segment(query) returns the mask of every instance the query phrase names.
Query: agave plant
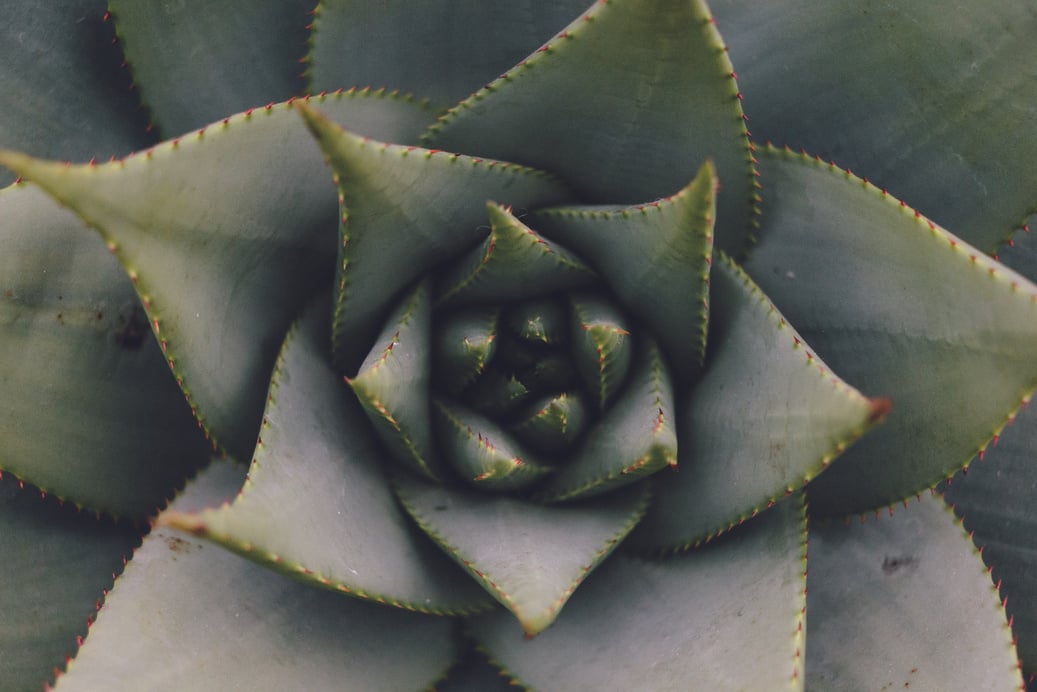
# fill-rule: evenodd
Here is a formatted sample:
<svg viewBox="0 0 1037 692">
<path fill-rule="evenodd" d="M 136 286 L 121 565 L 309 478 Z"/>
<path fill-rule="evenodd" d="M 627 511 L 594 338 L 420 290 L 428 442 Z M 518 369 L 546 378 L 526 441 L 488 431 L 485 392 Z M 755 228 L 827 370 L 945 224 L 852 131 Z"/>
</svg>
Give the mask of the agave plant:
<svg viewBox="0 0 1037 692">
<path fill-rule="evenodd" d="M 540 689 L 1019 689 L 1037 666 L 1037 601 L 1032 564 L 1035 423 L 1024 410 L 1037 379 L 1037 265 L 1026 222 L 1037 196 L 1037 60 L 1025 41 L 1037 31 L 1037 12 L 1024 0 L 883 7 L 854 1 L 624 0 L 559 0 L 536 7 L 500 2 L 76 2 L 6 4 L 0 35 L 0 163 L 11 171 L 0 194 L 0 488 L 0 678 L 2 689 L 492 689 L 513 684 Z"/>
</svg>

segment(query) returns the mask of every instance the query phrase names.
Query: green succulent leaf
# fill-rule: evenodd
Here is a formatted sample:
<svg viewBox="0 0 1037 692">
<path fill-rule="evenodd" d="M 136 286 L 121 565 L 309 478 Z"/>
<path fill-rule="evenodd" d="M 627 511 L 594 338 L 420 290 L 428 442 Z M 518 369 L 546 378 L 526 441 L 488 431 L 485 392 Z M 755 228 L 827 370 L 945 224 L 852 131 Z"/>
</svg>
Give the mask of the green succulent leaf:
<svg viewBox="0 0 1037 692">
<path fill-rule="evenodd" d="M 585 203 L 640 203 L 674 193 L 690 181 L 703 160 L 712 159 L 726 188 L 718 200 L 720 228 L 716 245 L 732 254 L 743 251 L 750 225 L 754 184 L 749 145 L 731 64 L 704 1 L 676 2 L 669 0 L 610 0 L 598 3 L 532 55 L 449 111 L 427 134 L 425 145 L 469 154 L 495 157 L 553 171 L 570 183 Z M 607 80 L 586 77 L 607 73 Z"/>
<path fill-rule="evenodd" d="M 604 410 L 613 402 L 633 368 L 635 345 L 627 319 L 611 302 L 600 296 L 587 293 L 571 296 L 572 313 L 571 328 L 575 368 L 599 410 Z"/>
<path fill-rule="evenodd" d="M 139 534 L 127 525 L 116 525 L 110 520 L 95 520 L 67 504 L 61 507 L 52 499 L 41 499 L 37 489 L 22 485 L 9 474 L 0 478 L 0 581 L 4 586 L 0 591 L 0 680 L 6 690 L 38 689 L 44 681 L 54 682 L 53 672 L 64 666 L 67 656 L 74 655 L 106 591 L 139 540 Z"/>
<path fill-rule="evenodd" d="M 589 431 L 582 445 L 538 494 L 544 501 L 555 502 L 595 495 L 635 482 L 664 468 L 677 465 L 678 445 L 675 416 L 674 394 L 668 370 L 656 345 L 646 339 L 624 389 L 617 400 Z"/>
<path fill-rule="evenodd" d="M 272 3 L 257 3 L 246 0 L 222 0 L 218 3 L 186 2 L 141 3 L 130 0 L 109 0 L 109 8 L 117 24 L 119 40 L 142 97 L 164 137 L 178 136 L 220 119 L 229 114 L 284 100 L 301 93 L 305 84 L 298 66 L 306 51 L 306 32 L 312 0 L 294 0 Z"/>
<path fill-rule="evenodd" d="M 222 689 L 340 689 L 346 680 L 352 689 L 420 689 L 445 673 L 457 655 L 450 620 L 361 602 L 290 579 L 224 550 L 161 525 L 149 535 L 109 595 L 85 645 L 56 688 L 65 692 L 132 687 L 146 690 Z M 189 487 L 183 498 L 192 506 L 206 498 L 233 495 L 241 483 L 240 474 L 207 471 Z M 181 511 L 179 499 L 170 509 Z"/>
<path fill-rule="evenodd" d="M 1031 405 L 1023 409 L 982 457 L 969 465 L 966 473 L 960 474 L 945 486 L 946 497 L 981 549 L 984 560 L 993 567 L 992 576 L 1006 598 L 1005 607 L 1010 618 L 1024 672 L 1031 675 L 1037 671 L 1037 601 L 1032 597 L 1037 591 L 1037 513 L 1033 499 L 1037 496 L 1037 468 L 1032 450 L 1037 449 L 1037 406 Z"/>
<path fill-rule="evenodd" d="M 60 498 L 113 514 L 145 518 L 168 500 L 187 474 L 205 462 L 212 451 L 171 375 L 131 283 L 99 238 L 82 226 L 82 222 L 34 187 L 18 184 L 0 192 L 0 364 L 0 468 Z"/>
<path fill-rule="evenodd" d="M 589 283 L 595 276 L 594 272 L 571 252 L 544 238 L 513 215 L 510 210 L 491 202 L 486 205 L 492 229 L 483 243 L 452 264 L 441 276 L 437 300 L 438 305 L 462 305 L 475 302 L 492 303 L 530 297 L 530 286 L 535 286 L 537 292 L 549 293 L 566 290 Z"/>
<path fill-rule="evenodd" d="M 895 516 L 871 521 L 811 525 L 807 610 L 808 624 L 806 681 L 809 687 L 827 690 L 897 689 L 1023 689 L 1009 627 L 996 590 L 972 542 L 939 497 L 925 497 L 896 510 Z"/>
<path fill-rule="evenodd" d="M 696 688 L 721 690 L 802 688 L 806 534 L 802 497 L 798 494 L 753 521 L 695 552 L 662 561 L 648 561 L 617 555 L 601 566 L 573 596 L 561 618 L 548 630 L 528 642 L 512 619 L 499 613 L 478 616 L 470 621 L 472 634 L 482 649 L 520 684 L 539 689 L 685 689 L 691 680 Z"/>
<path fill-rule="evenodd" d="M 441 463 L 435 450 L 430 413 L 431 301 L 430 290 L 425 282 L 409 293 L 387 320 L 383 331 L 356 376 L 347 380 L 371 421 L 376 432 L 398 461 L 428 478 L 437 479 L 441 476 Z"/>
<path fill-rule="evenodd" d="M 209 433 L 234 456 L 247 460 L 255 443 L 270 371 L 284 333 L 314 290 L 334 272 L 335 189 L 325 179 L 319 152 L 289 105 L 280 105 L 239 115 L 180 140 L 173 140 L 134 157 L 103 165 L 70 167 L 0 152 L 0 162 L 36 183 L 98 230 L 130 275 L 178 380 Z M 428 117 L 418 105 L 378 93 L 360 92 L 322 98 L 323 106 L 361 131 L 408 140 Z"/>
<path fill-rule="evenodd" d="M 105 0 L 68 0 L 60 3 L 4 2 L 0 34 L 0 93 L 4 94 L 4 106 L 0 111 L 0 148 L 18 148 L 36 156 L 81 161 L 119 156 L 154 143 L 154 138 L 145 131 L 145 118 L 137 111 L 138 101 L 129 88 L 130 77 L 120 65 L 122 58 L 111 25 L 104 22 Z M 0 171 L 0 187 L 8 185 L 16 176 L 6 171 Z"/>
<path fill-rule="evenodd" d="M 434 359 L 437 365 L 433 376 L 440 390 L 455 395 L 474 381 L 477 377 L 485 372 L 488 364 L 496 352 L 499 311 L 498 306 L 480 306 L 470 308 L 441 318 L 434 335 Z"/>
<path fill-rule="evenodd" d="M 396 484 L 397 494 L 407 511 L 430 536 L 516 617 L 528 636 L 539 634 L 555 621 L 566 602 L 584 579 L 614 550 L 643 514 L 649 498 L 648 487 L 641 486 L 580 503 L 561 506 L 544 506 L 517 499 L 428 484 L 409 477 L 400 477 Z"/>
<path fill-rule="evenodd" d="M 626 545 L 655 552 L 683 550 L 703 542 L 759 513 L 786 495 L 800 489 L 828 466 L 829 462 L 888 411 L 888 401 L 867 399 L 832 373 L 825 364 L 807 350 L 803 342 L 749 277 L 724 255 L 713 266 L 711 289 L 711 348 L 701 381 L 678 397 L 684 403 L 676 428 L 681 443 L 675 470 L 661 472 L 654 480 L 655 493 L 652 505 Z"/>
<path fill-rule="evenodd" d="M 435 264 L 477 241 L 485 234 L 485 205 L 488 200 L 519 206 L 552 204 L 563 200 L 569 195 L 562 183 L 542 172 L 511 164 L 380 142 L 345 131 L 318 112 L 300 105 L 299 110 L 323 150 L 333 170 L 342 205 L 340 257 L 337 286 L 338 297 L 333 324 L 336 365 L 347 374 L 352 374 L 381 325 L 382 316 L 395 294 Z"/>
<path fill-rule="evenodd" d="M 989 442 L 1037 383 L 1037 287 L 964 243 L 887 194 L 836 167 L 788 152 L 769 150 L 759 157 L 766 193 L 761 240 L 745 268 L 829 366 L 864 393 L 891 397 L 894 406 L 886 424 L 859 442 L 811 484 L 808 491 L 812 515 L 848 514 L 898 502 L 951 475 Z"/>
<path fill-rule="evenodd" d="M 326 323 L 331 306 L 323 303 L 310 307 L 302 321 L 290 332 L 274 374 L 260 441 L 244 487 L 232 504 L 196 513 L 166 513 L 163 521 L 221 544 L 256 561 L 315 585 L 362 598 L 424 612 L 447 613 L 467 612 L 484 606 L 489 598 L 454 566 L 412 525 L 395 500 L 386 475 L 393 462 L 375 442 L 367 420 L 355 397 L 331 368 Z"/>
<path fill-rule="evenodd" d="M 708 311 L 708 287 L 716 206 L 717 180 L 713 164 L 706 162 L 693 181 L 673 196 L 653 203 L 618 209 L 586 207 L 546 209 L 533 213 L 532 222 L 546 235 L 571 247 L 595 266 L 628 310 L 639 318 L 656 336 L 676 375 L 687 383 L 698 371 L 705 353 Z"/>
<path fill-rule="evenodd" d="M 533 402 L 518 418 L 518 422 L 510 428 L 520 441 L 535 450 L 558 454 L 570 448 L 584 433 L 591 420 L 588 414 L 589 408 L 579 391 L 550 395 Z"/>
<path fill-rule="evenodd" d="M 312 92 L 359 85 L 386 87 L 413 93 L 444 105 L 456 103 L 518 62 L 552 37 L 556 31 L 586 8 L 590 0 L 554 0 L 536 5 L 455 0 L 433 3 L 415 3 L 408 0 L 321 0 L 316 9 L 308 69 Z"/>
<path fill-rule="evenodd" d="M 440 400 L 434 400 L 433 412 L 435 429 L 447 459 L 460 478 L 483 490 L 504 491 L 528 487 L 552 472 L 552 468 L 543 463 L 517 442 L 513 436 L 489 419 L 469 409 Z"/>
<path fill-rule="evenodd" d="M 978 3 L 965 0 L 921 0 L 909 3 L 864 3 L 852 0 L 817 3 L 810 0 L 776 0 L 765 5 L 751 0 L 713 0 L 710 4 L 736 61 L 755 137 L 820 154 L 890 190 L 982 250 L 992 252 L 1037 204 L 1033 182 L 1037 172 L 1037 129 L 1027 125 L 1037 120 L 1037 56 L 1030 47 L 1037 32 L 1037 12 L 1030 1 L 1000 0 Z"/>
</svg>

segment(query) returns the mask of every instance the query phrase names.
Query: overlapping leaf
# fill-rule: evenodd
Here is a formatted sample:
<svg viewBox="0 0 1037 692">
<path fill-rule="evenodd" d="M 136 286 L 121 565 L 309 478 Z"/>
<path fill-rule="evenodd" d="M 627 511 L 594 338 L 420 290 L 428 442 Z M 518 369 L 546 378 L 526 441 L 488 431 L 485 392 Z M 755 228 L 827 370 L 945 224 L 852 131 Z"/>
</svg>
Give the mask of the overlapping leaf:
<svg viewBox="0 0 1037 692">
<path fill-rule="evenodd" d="M 654 563 L 617 555 L 600 567 L 574 595 L 555 625 L 529 642 L 509 614 L 496 613 L 479 616 L 471 621 L 471 631 L 481 648 L 521 684 L 538 689 L 686 689 L 689 684 L 704 689 L 780 689 L 803 684 L 803 614 L 806 602 L 805 581 L 805 531 L 802 499 L 799 493 L 751 523 L 694 553 Z"/>
<path fill-rule="evenodd" d="M 281 105 L 239 115 L 180 140 L 174 140 L 134 157 L 104 165 L 67 167 L 11 153 L 0 154 L 0 161 L 35 182 L 98 229 L 134 280 L 148 316 L 185 391 L 206 427 L 230 453 L 248 460 L 258 428 L 268 376 L 285 330 L 315 289 L 332 275 L 335 249 L 335 193 L 322 164 L 320 153 L 290 105 Z M 414 103 L 372 91 L 321 98 L 322 106 L 360 131 L 403 141 L 411 140 L 429 117 Z"/>
<path fill-rule="evenodd" d="M 168 513 L 164 521 L 209 539 L 302 580 L 346 594 L 423 612 L 456 613 L 484 607 L 489 598 L 421 534 L 399 507 L 385 477 L 393 462 L 375 441 L 367 419 L 355 397 L 332 369 L 328 351 L 327 300 L 308 309 L 305 319 L 294 328 L 287 339 L 272 383 L 259 444 L 244 489 L 232 504 L 201 513 Z"/>
<path fill-rule="evenodd" d="M 859 512 L 896 502 L 930 486 L 957 470 L 990 441 L 1037 383 L 1037 286 L 973 249 L 893 198 L 850 174 L 816 160 L 772 150 L 761 155 L 760 163 L 766 190 L 761 240 L 745 267 L 781 311 L 835 371 L 866 394 L 891 397 L 894 408 L 886 424 L 853 447 L 810 485 L 811 512 L 823 514 Z"/>
<path fill-rule="evenodd" d="M 998 594 L 974 545 L 939 498 L 927 496 L 896 511 L 892 518 L 884 517 L 869 521 L 811 525 L 807 610 L 807 685 L 812 688 L 828 690 L 897 689 L 967 690 L 978 689 L 1020 690 L 1022 683 L 1010 631 Z"/>
<path fill-rule="evenodd" d="M 127 688 L 154 690 L 214 689 L 340 689 L 344 682 L 356 689 L 421 689 L 445 673 L 456 657 L 451 621 L 355 600 L 286 577 L 205 542 L 160 525 L 148 537 L 112 590 L 89 635 L 88 642 L 55 687 L 63 692 Z M 181 499 L 191 506 L 237 492 L 241 478 L 223 469 L 204 472 Z M 175 502 L 172 510 L 188 509 Z"/>
<path fill-rule="evenodd" d="M 554 171 L 572 185 L 584 203 L 642 203 L 675 193 L 690 181 L 704 161 L 712 158 L 725 187 L 719 198 L 717 247 L 740 255 L 749 232 L 754 184 L 748 141 L 731 64 L 704 1 L 676 2 L 669 0 L 612 0 L 597 3 L 537 52 L 448 112 L 429 132 L 425 145 L 478 156 L 490 156 Z M 607 72 L 608 79 L 587 78 Z"/>
</svg>

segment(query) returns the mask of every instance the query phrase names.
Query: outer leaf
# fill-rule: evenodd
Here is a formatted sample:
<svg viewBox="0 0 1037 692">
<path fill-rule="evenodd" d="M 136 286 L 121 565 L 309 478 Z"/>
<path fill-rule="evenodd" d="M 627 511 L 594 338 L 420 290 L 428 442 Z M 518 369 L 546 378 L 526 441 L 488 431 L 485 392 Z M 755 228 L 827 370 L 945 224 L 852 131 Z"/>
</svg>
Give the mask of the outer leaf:
<svg viewBox="0 0 1037 692">
<path fill-rule="evenodd" d="M 130 78 L 120 66 L 121 53 L 113 43 L 114 31 L 104 22 L 105 0 L 68 0 L 58 3 L 35 4 L 9 0 L 0 7 L 4 19 L 0 24 L 0 92 L 4 95 L 0 118 L 0 147 L 24 147 L 35 156 L 84 161 L 94 157 L 102 160 L 147 146 L 155 141 L 145 131 L 145 120 L 137 110 L 137 97 L 129 88 Z M 0 188 L 10 183 L 15 175 L 0 170 Z"/>
<path fill-rule="evenodd" d="M 981 459 L 972 463 L 965 474 L 956 477 L 946 487 L 946 496 L 983 552 L 984 560 L 993 567 L 992 575 L 995 582 L 1003 585 L 1007 612 L 1014 624 L 1012 630 L 1017 639 L 1018 652 L 1025 672 L 1031 675 L 1037 671 L 1037 546 L 1037 510 L 1033 501 L 1037 493 L 1037 466 L 1034 462 L 1034 451 L 1037 447 L 1037 405 L 1032 404 L 1021 411 L 1000 437 L 996 445 L 989 447 Z"/>
<path fill-rule="evenodd" d="M 374 441 L 368 422 L 355 398 L 332 369 L 327 351 L 326 302 L 310 308 L 288 337 L 273 380 L 260 443 L 243 490 L 231 505 L 194 514 L 168 513 L 163 520 L 172 525 L 206 537 L 266 565 L 316 585 L 377 602 L 425 612 L 446 613 L 469 611 L 485 606 L 489 598 L 420 534 L 397 504 L 385 475 L 392 462 Z"/>
<path fill-rule="evenodd" d="M 859 512 L 895 502 L 932 485 L 952 473 L 983 448 L 1037 382 L 1037 287 L 963 243 L 893 198 L 846 172 L 804 157 L 771 150 L 760 156 L 766 195 L 761 241 L 745 268 L 830 367 L 867 394 L 888 395 L 894 402 L 887 424 L 849 450 L 834 467 L 810 484 L 811 513 L 830 514 Z"/>
<path fill-rule="evenodd" d="M 208 458 L 211 448 L 193 419 L 153 337 L 130 281 L 96 235 L 83 228 L 80 220 L 34 188 L 20 184 L 0 192 L 0 360 L 0 468 L 59 497 L 106 512 L 144 517 L 164 503 L 189 473 Z"/>
<path fill-rule="evenodd" d="M 804 348 L 803 342 L 751 280 L 724 255 L 714 266 L 711 285 L 711 347 L 703 378 L 678 399 L 686 401 L 676 428 L 679 442 L 677 468 L 654 477 L 655 497 L 648 512 L 627 543 L 645 551 L 681 550 L 709 539 L 756 514 L 789 493 L 800 489 L 825 468 L 831 460 L 888 411 L 888 400 L 868 400 L 829 371 L 826 365 Z"/>
<path fill-rule="evenodd" d="M 135 281 L 150 320 L 185 391 L 204 424 L 227 450 L 245 460 L 250 457 L 258 428 L 268 376 L 284 332 L 318 284 L 332 275 L 334 251 L 335 194 L 323 171 L 320 154 L 290 106 L 282 105 L 233 117 L 216 126 L 128 159 L 101 166 L 66 167 L 10 153 L 0 154 L 0 162 L 33 180 L 99 230 Z M 334 95 L 321 100 L 326 108 L 362 131 L 408 140 L 424 121 L 427 115 L 416 105 L 377 93 Z"/>
<path fill-rule="evenodd" d="M 810 0 L 778 0 L 764 4 L 750 0 L 714 0 L 710 3 L 734 55 L 754 134 L 759 138 L 820 153 L 894 191 L 926 214 L 986 251 L 991 251 L 1036 207 L 1033 181 L 1037 173 L 1037 129 L 1024 124 L 1037 120 L 1037 54 L 1029 48 L 1037 31 L 1037 7 L 1029 1 L 1000 0 L 978 3 L 965 0 L 921 0 L 908 3 L 864 3 L 852 0 L 817 3 Z"/>
<path fill-rule="evenodd" d="M 374 141 L 343 130 L 320 113 L 300 106 L 300 111 L 323 150 L 334 171 L 342 205 L 341 243 L 337 303 L 333 325 L 336 366 L 351 375 L 375 336 L 383 314 L 397 292 L 439 262 L 445 260 L 485 235 L 485 203 L 489 200 L 523 207 L 556 203 L 567 197 L 567 191 L 557 180 L 544 173 L 514 165 Z"/>
<path fill-rule="evenodd" d="M 807 612 L 810 625 L 807 644 L 807 685 L 826 690 L 901 689 L 1020 690 L 1022 684 L 1011 636 L 997 593 L 974 546 L 939 498 L 927 497 L 896 511 L 895 517 L 861 523 L 848 521 L 845 525 L 811 525 Z"/>
<path fill-rule="evenodd" d="M 594 573 L 571 600 L 558 623 L 532 641 L 526 641 L 510 618 L 495 612 L 472 620 L 472 634 L 493 660 L 526 686 L 555 690 L 624 689 L 670 690 L 674 689 L 753 690 L 802 689 L 803 612 L 805 605 L 805 533 L 802 498 L 798 495 L 714 543 L 689 554 L 659 562 L 647 562 L 616 555 Z"/>
<path fill-rule="evenodd" d="M 94 520 L 66 505 L 60 509 L 53 500 L 41 500 L 37 490 L 27 486 L 22 489 L 14 478 L 5 476 L 0 483 L 0 581 L 4 586 L 0 591 L 0 680 L 6 690 L 37 690 L 53 680 L 53 673 L 77 647 L 77 639 L 85 635 L 103 594 L 139 539 L 139 534 L 126 525 L 118 526 L 107 520 Z"/>
<path fill-rule="evenodd" d="M 648 489 L 644 486 L 577 504 L 547 507 L 508 497 L 499 497 L 424 483 L 409 477 L 401 477 L 396 484 L 398 497 L 418 524 L 499 601 L 515 615 L 527 636 L 537 635 L 550 626 L 578 586 L 617 546 L 641 517 L 649 499 Z"/>
<path fill-rule="evenodd" d="M 299 61 L 304 57 L 308 14 L 317 0 L 289 0 L 271 3 L 257 3 L 246 0 L 188 0 L 177 2 L 142 3 L 131 0 L 109 0 L 122 48 L 138 89 L 165 138 L 178 136 L 236 112 L 283 100 L 302 93 L 304 88 Z"/>
<path fill-rule="evenodd" d="M 316 10 L 308 70 L 312 91 L 369 85 L 400 89 L 448 106 L 475 91 L 536 49 L 589 4 L 591 0 L 555 0 L 535 4 L 486 2 L 479 0 L 448 0 L 432 3 L 416 3 L 405 0 L 322 0 Z"/>
<path fill-rule="evenodd" d="M 673 196 L 658 202 L 615 210 L 590 208 L 548 209 L 534 214 L 531 222 L 546 235 L 570 246 L 594 265 L 628 309 L 647 325 L 658 340 L 675 373 L 687 382 L 698 371 L 705 353 L 708 310 L 708 287 L 714 225 L 717 182 L 714 166 L 709 161 L 702 166 L 694 180 Z"/>
<path fill-rule="evenodd" d="M 209 544 L 160 525 L 148 537 L 109 596 L 84 647 L 56 688 L 63 691 L 127 688 L 154 690 L 217 689 L 341 689 L 345 683 L 352 689 L 420 689 L 445 672 L 455 656 L 451 621 L 361 602 L 294 581 Z M 240 476 L 228 483 L 207 473 L 184 496 L 191 503 L 196 492 L 232 494 L 240 483 Z"/>
<path fill-rule="evenodd" d="M 730 253 L 741 253 L 749 230 L 754 182 L 748 141 L 730 61 L 702 0 L 609 0 L 597 4 L 529 58 L 451 110 L 430 131 L 426 145 L 464 153 L 501 158 L 556 172 L 588 203 L 641 203 L 674 193 L 690 181 L 705 160 L 713 159 L 726 188 L 719 198 L 718 246 Z M 608 73 L 608 79 L 587 78 Z"/>
</svg>

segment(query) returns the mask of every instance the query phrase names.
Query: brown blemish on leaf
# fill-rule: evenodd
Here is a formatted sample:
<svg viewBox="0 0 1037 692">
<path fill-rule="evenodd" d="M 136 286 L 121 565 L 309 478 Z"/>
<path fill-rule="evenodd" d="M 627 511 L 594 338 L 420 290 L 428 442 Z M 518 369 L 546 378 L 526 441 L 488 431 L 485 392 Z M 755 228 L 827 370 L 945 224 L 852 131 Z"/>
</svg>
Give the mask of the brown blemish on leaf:
<svg viewBox="0 0 1037 692">
<path fill-rule="evenodd" d="M 885 574 L 890 575 L 904 568 L 916 566 L 917 558 L 910 555 L 904 555 L 902 556 L 885 556 L 882 565 L 882 570 Z"/>
<path fill-rule="evenodd" d="M 126 350 L 135 351 L 141 348 L 150 330 L 146 315 L 140 305 L 135 305 L 121 309 L 116 320 L 114 338 L 117 345 Z"/>
</svg>

